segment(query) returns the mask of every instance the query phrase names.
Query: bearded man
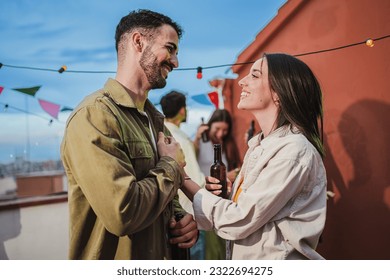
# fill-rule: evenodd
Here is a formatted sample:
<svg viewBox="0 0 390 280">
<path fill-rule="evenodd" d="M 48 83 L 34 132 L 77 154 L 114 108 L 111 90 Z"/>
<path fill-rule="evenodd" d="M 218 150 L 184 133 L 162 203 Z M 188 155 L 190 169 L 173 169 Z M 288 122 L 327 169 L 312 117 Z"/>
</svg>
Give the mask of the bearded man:
<svg viewBox="0 0 390 280">
<path fill-rule="evenodd" d="M 148 94 L 151 89 L 164 88 L 169 73 L 178 66 L 178 43 L 182 33 L 181 27 L 167 16 L 148 10 L 140 10 L 131 12 L 120 20 L 116 30 L 117 70 L 115 79 L 108 79 L 103 88 L 86 97 L 72 113 L 67 122 L 65 133 L 61 146 L 61 156 L 68 179 L 70 234 L 69 259 L 171 259 L 171 246 L 176 245 L 182 248 L 189 248 L 195 244 L 198 233 L 197 227 L 192 215 L 186 213 L 181 207 L 177 199 L 177 191 L 185 181 L 184 172 L 185 160 L 180 146 L 170 134 L 164 125 L 164 116 L 148 101 Z M 179 212 L 185 215 L 178 223 L 172 218 Z"/>
</svg>

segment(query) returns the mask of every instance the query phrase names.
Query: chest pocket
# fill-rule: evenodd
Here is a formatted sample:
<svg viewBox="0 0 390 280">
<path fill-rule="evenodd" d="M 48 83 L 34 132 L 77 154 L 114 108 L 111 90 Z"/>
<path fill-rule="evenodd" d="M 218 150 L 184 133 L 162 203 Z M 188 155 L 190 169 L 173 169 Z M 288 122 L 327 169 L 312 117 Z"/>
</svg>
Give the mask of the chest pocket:
<svg viewBox="0 0 390 280">
<path fill-rule="evenodd" d="M 129 140 L 125 142 L 128 152 L 129 157 L 135 172 L 137 178 L 143 178 L 147 174 L 149 170 L 153 168 L 155 164 L 154 161 L 154 154 L 153 149 L 150 144 L 146 141 L 133 141 Z"/>
<path fill-rule="evenodd" d="M 149 142 L 145 141 L 133 141 L 129 140 L 131 141 L 126 141 L 126 143 L 129 154 L 130 159 L 151 159 L 153 155 L 153 150 Z"/>
</svg>

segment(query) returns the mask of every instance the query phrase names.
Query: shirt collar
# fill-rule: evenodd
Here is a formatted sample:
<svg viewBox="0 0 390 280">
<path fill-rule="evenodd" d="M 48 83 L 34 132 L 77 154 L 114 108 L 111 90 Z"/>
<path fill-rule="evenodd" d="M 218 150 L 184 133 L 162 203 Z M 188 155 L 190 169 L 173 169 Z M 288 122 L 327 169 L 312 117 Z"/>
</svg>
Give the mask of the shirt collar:
<svg viewBox="0 0 390 280">
<path fill-rule="evenodd" d="M 284 137 L 284 136 L 292 134 L 297 134 L 301 132 L 296 128 L 291 125 L 285 125 L 281 127 L 280 127 L 272 132 L 266 137 L 264 139 L 260 140 L 262 136 L 263 133 L 261 132 L 249 140 L 248 145 L 250 147 L 252 147 L 260 145 L 266 148 L 274 143 L 274 141 L 278 138 Z"/>
<path fill-rule="evenodd" d="M 109 95 L 112 100 L 118 105 L 126 107 L 131 108 L 137 109 L 135 104 L 133 100 L 125 89 L 122 84 L 115 80 L 116 79 L 109 78 L 104 86 L 104 92 Z M 158 120 L 159 122 L 163 122 L 164 117 L 154 106 L 148 99 L 145 102 L 145 112 L 150 112 L 151 117 Z"/>
<path fill-rule="evenodd" d="M 120 105 L 125 107 L 136 108 L 135 103 L 127 92 L 125 88 L 117 81 L 111 78 L 109 78 L 105 84 L 104 86 L 104 90 L 112 99 L 116 104 Z"/>
</svg>

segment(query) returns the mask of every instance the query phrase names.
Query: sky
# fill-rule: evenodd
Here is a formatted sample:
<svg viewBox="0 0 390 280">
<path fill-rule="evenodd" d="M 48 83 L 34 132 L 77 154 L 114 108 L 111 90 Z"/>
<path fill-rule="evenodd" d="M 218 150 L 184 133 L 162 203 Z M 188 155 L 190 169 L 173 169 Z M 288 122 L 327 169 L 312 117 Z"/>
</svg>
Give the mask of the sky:
<svg viewBox="0 0 390 280">
<path fill-rule="evenodd" d="M 102 87 L 108 78 L 114 78 L 115 73 L 106 73 L 92 74 L 48 71 L 14 68 L 9 66 L 18 66 L 49 69 L 58 69 L 65 64 L 68 70 L 116 72 L 116 56 L 114 35 L 116 26 L 121 18 L 133 10 L 142 8 L 156 11 L 167 15 L 183 27 L 184 33 L 179 45 L 179 69 L 213 66 L 234 63 L 241 52 L 254 40 L 256 35 L 274 18 L 278 10 L 286 1 L 282 0 L 167 0 L 114 0 L 110 1 L 96 0 L 14 0 L 0 2 L 0 62 L 4 65 L 0 70 L 0 87 L 5 88 L 0 95 L 0 164 L 13 162 L 18 156 L 31 161 L 56 160 L 60 157 L 59 146 L 62 141 L 66 120 L 70 112 L 61 112 L 55 120 L 39 106 L 39 99 L 65 107 L 73 108 L 87 95 Z M 218 77 L 234 78 L 230 68 L 226 66 L 203 70 L 203 79 L 197 79 L 195 70 L 175 70 L 169 75 L 166 88 L 149 91 L 149 99 L 157 105 L 162 96 L 171 90 L 179 90 L 187 95 L 188 119 L 187 123 L 182 125 L 183 130 L 192 138 L 202 116 L 207 120 L 214 108 L 196 102 L 190 97 L 212 91 L 208 81 Z M 16 88 L 25 88 L 41 86 L 35 97 L 12 90 Z"/>
</svg>

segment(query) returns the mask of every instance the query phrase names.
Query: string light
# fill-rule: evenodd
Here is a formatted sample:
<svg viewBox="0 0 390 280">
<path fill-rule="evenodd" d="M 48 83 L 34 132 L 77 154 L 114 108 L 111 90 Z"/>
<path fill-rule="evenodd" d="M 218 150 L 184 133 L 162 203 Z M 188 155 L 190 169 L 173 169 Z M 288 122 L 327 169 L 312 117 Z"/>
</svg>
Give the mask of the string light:
<svg viewBox="0 0 390 280">
<path fill-rule="evenodd" d="M 374 40 L 373 40 L 370 38 L 366 40 L 365 44 L 369 47 L 373 47 L 374 45 Z"/>
<path fill-rule="evenodd" d="M 68 73 L 73 73 L 96 74 L 115 74 L 115 71 L 92 71 L 88 70 L 84 71 L 76 70 L 67 70 L 67 67 L 65 65 L 58 69 L 39 68 L 35 67 L 21 66 L 17 66 L 0 63 L 0 68 L 3 66 L 13 68 L 26 69 L 33 70 L 46 71 L 50 71 L 62 73 L 66 71 Z M 377 41 L 388 38 L 390 37 L 390 35 L 386 35 L 381 37 L 371 39 L 371 38 L 364 41 L 350 44 L 338 47 L 309 52 L 298 54 L 292 55 L 297 57 L 333 51 L 351 47 L 363 44 L 370 47 L 374 47 L 374 41 Z M 174 69 L 175 71 L 196 70 L 197 72 L 197 78 L 200 79 L 202 78 L 202 70 L 215 68 L 228 67 L 238 65 L 253 64 L 255 61 L 246 62 L 218 65 L 201 67 L 181 68 Z"/>
<path fill-rule="evenodd" d="M 63 65 L 58 71 L 60 74 L 67 70 L 67 66 L 65 65 Z"/>
<path fill-rule="evenodd" d="M 197 79 L 202 79 L 202 75 L 203 77 L 202 72 L 202 67 L 197 67 L 197 77 L 196 75 Z"/>
</svg>

